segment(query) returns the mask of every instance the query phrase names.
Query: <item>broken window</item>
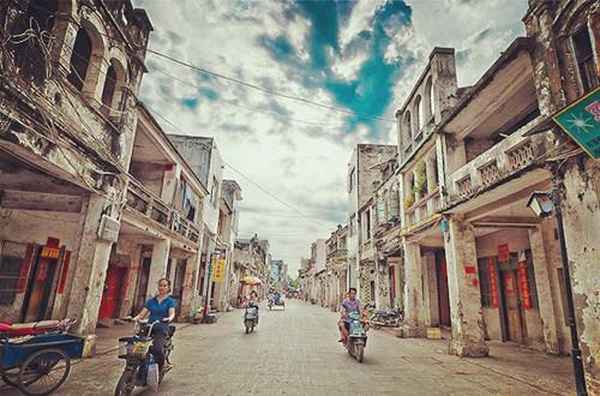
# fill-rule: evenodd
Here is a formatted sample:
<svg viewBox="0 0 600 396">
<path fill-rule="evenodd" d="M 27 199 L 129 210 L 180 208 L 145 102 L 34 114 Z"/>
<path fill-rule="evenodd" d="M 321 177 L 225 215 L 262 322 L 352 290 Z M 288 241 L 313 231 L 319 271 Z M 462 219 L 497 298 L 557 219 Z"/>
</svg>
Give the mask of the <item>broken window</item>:
<svg viewBox="0 0 600 396">
<path fill-rule="evenodd" d="M 26 245 L 12 242 L 5 241 L 0 243 L 0 305 L 11 305 L 14 303 L 18 289 L 19 281 L 21 281 L 21 267 L 23 264 L 26 254 Z"/>
<path fill-rule="evenodd" d="M 112 63 L 108 68 L 106 75 L 106 78 L 102 94 L 102 103 L 109 108 L 112 107 L 112 104 L 117 82 L 117 75 L 115 67 Z"/>
<path fill-rule="evenodd" d="M 572 38 L 575 51 L 575 55 L 583 91 L 587 92 L 600 84 L 595 63 L 590 35 L 586 26 L 575 33 Z"/>
<path fill-rule="evenodd" d="M 25 13 L 18 17 L 12 30 L 12 35 L 9 42 L 9 47 L 14 50 L 14 62 L 21 75 L 30 80 L 36 83 L 41 83 L 47 76 L 47 54 L 50 50 L 51 37 L 50 33 L 53 27 L 57 9 L 57 0 L 32 0 L 29 5 Z"/>
<path fill-rule="evenodd" d="M 68 77 L 68 80 L 77 90 L 82 91 L 87 73 L 92 51 L 92 42 L 90 37 L 84 28 L 80 28 L 76 38 L 71 58 L 70 67 L 70 73 Z"/>
</svg>

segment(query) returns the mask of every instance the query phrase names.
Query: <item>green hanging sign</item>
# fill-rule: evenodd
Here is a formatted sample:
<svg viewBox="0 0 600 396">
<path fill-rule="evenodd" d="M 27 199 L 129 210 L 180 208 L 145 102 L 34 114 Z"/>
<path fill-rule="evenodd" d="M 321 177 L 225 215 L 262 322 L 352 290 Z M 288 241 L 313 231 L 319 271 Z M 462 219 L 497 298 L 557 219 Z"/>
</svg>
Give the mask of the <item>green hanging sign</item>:
<svg viewBox="0 0 600 396">
<path fill-rule="evenodd" d="M 600 87 L 567 107 L 554 116 L 553 119 L 575 142 L 593 158 L 600 158 Z"/>
</svg>

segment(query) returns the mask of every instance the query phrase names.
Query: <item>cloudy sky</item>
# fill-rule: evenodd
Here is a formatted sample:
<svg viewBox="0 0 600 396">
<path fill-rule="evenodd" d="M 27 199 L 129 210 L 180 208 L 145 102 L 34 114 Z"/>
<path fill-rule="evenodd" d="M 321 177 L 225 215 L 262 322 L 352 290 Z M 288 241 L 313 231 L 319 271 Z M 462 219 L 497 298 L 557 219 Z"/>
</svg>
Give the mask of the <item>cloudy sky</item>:
<svg viewBox="0 0 600 396">
<path fill-rule="evenodd" d="M 262 91 L 170 62 L 148 53 L 147 64 L 150 70 L 142 83 L 142 97 L 151 109 L 171 121 L 178 129 L 157 117 L 166 131 L 214 137 L 227 164 L 225 177 L 237 179 L 243 190 L 239 236 L 246 237 L 256 233 L 270 241 L 273 257 L 285 259 L 292 271 L 297 270 L 301 256 L 308 256 L 311 241 L 325 237 L 347 218 L 346 168 L 353 146 L 358 143 L 395 143 L 393 112 L 416 80 L 433 46 L 455 47 L 460 86 L 473 84 L 515 37 L 523 34 L 522 20 L 528 0 L 371 0 L 357 1 L 179 0 L 135 0 L 135 6 L 146 8 L 155 29 L 151 36 L 151 48 L 208 71 L 260 87 Z M 304 99 L 320 105 L 285 98 L 280 95 Z"/>
</svg>

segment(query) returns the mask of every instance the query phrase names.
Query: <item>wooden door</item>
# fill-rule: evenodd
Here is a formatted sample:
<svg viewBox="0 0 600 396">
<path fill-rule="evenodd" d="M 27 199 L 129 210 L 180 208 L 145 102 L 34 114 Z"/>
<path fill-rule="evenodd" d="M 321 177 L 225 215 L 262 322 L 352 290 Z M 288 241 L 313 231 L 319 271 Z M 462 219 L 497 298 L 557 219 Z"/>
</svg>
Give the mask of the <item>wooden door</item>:
<svg viewBox="0 0 600 396">
<path fill-rule="evenodd" d="M 394 307 L 396 295 L 396 283 L 395 270 L 395 266 L 390 266 L 389 269 L 389 283 L 390 291 L 389 296 L 390 294 L 390 307 Z"/>
<path fill-rule="evenodd" d="M 51 305 L 50 296 L 54 286 L 57 263 L 57 260 L 52 258 L 39 257 L 33 268 L 30 285 L 26 294 L 25 301 L 25 312 L 23 320 L 26 322 L 38 321 L 48 319 L 47 314 L 47 308 Z"/>
<path fill-rule="evenodd" d="M 522 319 L 520 310 L 519 297 L 517 283 L 516 271 L 511 270 L 502 272 L 502 282 L 504 293 L 504 302 L 506 309 L 506 326 L 508 330 L 508 340 L 521 343 L 523 340 L 522 323 Z"/>
<path fill-rule="evenodd" d="M 125 280 L 127 268 L 115 266 L 109 266 L 107 272 L 99 313 L 99 320 L 114 318 L 118 316 L 118 312 L 120 301 L 121 292 L 123 284 L 123 278 Z"/>
<path fill-rule="evenodd" d="M 438 298 L 439 321 L 441 326 L 451 326 L 449 297 L 447 267 L 444 254 L 439 254 L 438 253 L 436 263 Z"/>
</svg>

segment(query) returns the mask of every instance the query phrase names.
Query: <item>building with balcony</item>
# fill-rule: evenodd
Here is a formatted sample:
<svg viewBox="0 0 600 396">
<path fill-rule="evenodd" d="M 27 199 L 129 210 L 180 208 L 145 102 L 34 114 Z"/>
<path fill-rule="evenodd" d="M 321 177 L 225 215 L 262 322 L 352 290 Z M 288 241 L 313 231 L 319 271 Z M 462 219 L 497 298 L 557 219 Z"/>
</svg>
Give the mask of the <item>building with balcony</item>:
<svg viewBox="0 0 600 396">
<path fill-rule="evenodd" d="M 260 298 L 264 297 L 266 292 L 265 288 L 268 287 L 267 275 L 269 274 L 269 242 L 266 240 L 260 240 L 257 235 L 249 239 L 239 238 L 234 242 L 233 265 L 235 276 L 239 281 L 237 288 L 237 293 L 238 305 L 253 289 L 257 292 Z M 248 278 L 258 279 L 261 283 L 255 282 L 246 282 Z"/>
<path fill-rule="evenodd" d="M 155 294 L 158 280 L 165 277 L 171 280 L 173 297 L 178 301 L 176 312 L 181 320 L 190 318 L 200 302 L 197 292 L 201 259 L 200 247 L 203 235 L 203 203 L 209 192 L 192 168 L 179 153 L 156 121 L 141 102 L 138 106 L 138 123 L 129 170 L 129 182 L 118 243 L 110 259 L 100 313 L 100 320 L 108 320 L 139 312 L 148 298 Z"/>
<path fill-rule="evenodd" d="M 0 6 L 0 99 L 0 277 L 0 317 L 14 321 L 32 321 L 70 317 L 77 320 L 76 332 L 83 335 L 94 334 L 109 261 L 120 233 L 128 182 L 128 172 L 137 124 L 136 96 L 144 71 L 145 51 L 152 26 L 144 10 L 134 8 L 128 0 L 110 2 L 67 0 L 27 0 L 15 2 L 3 2 Z"/>
<path fill-rule="evenodd" d="M 354 148 L 348 167 L 348 183 L 349 215 L 347 244 L 348 248 L 348 286 L 357 288 L 359 297 L 364 304 L 375 301 L 376 279 L 376 264 L 375 247 L 373 235 L 373 222 L 374 218 L 373 195 L 383 181 L 382 167 L 386 167 L 397 154 L 397 147 L 393 145 L 382 145 L 360 144 Z"/>
</svg>

